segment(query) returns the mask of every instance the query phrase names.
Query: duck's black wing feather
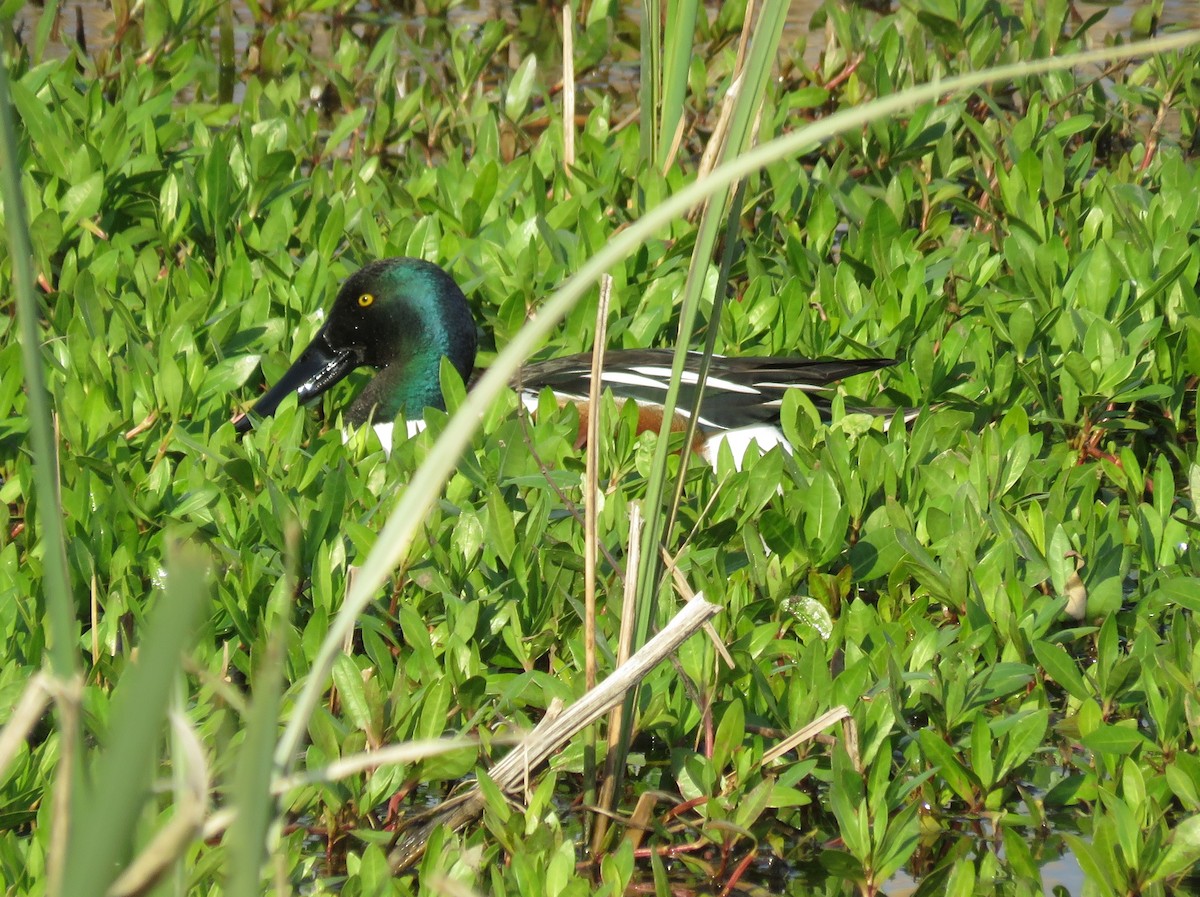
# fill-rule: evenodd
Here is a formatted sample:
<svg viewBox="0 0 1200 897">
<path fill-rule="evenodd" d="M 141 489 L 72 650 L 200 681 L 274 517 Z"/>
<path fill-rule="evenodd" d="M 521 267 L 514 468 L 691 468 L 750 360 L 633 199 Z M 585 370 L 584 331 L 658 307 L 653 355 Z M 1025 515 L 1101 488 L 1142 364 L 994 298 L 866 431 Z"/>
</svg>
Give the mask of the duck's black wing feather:
<svg viewBox="0 0 1200 897">
<path fill-rule="evenodd" d="M 791 388 L 820 393 L 837 380 L 892 365 L 895 359 L 811 359 L 783 356 L 713 356 L 700 409 L 700 424 L 713 429 L 729 429 L 777 420 L 784 394 Z M 648 404 L 662 404 L 669 387 L 673 354 L 670 350 L 618 350 L 605 354 L 601 385 L 615 395 Z M 585 353 L 525 365 L 513 382 L 513 387 L 536 392 L 547 387 L 559 395 L 586 400 L 590 391 L 592 355 Z M 682 409 L 690 408 L 694 400 L 701 353 L 689 352 L 677 401 Z"/>
</svg>

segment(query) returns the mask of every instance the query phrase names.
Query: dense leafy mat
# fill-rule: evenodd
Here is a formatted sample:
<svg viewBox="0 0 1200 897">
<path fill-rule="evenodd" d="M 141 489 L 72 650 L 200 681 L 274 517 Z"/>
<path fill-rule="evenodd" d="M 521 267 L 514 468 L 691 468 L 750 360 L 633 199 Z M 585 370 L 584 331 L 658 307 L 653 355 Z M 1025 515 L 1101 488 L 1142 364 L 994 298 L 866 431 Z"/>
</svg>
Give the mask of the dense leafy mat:
<svg viewBox="0 0 1200 897">
<path fill-rule="evenodd" d="M 750 182 L 718 352 L 897 356 L 897 367 L 843 385 L 861 403 L 925 409 L 908 428 L 836 406 L 827 426 L 802 398 L 783 408 L 795 455 L 689 471 L 682 511 L 666 541 L 690 584 L 725 609 L 714 621 L 737 665 L 728 670 L 699 637 L 643 688 L 626 813 L 643 793 L 660 792 L 650 833 L 612 848 L 594 870 L 580 866 L 582 745 L 561 755 L 520 807 L 495 797 L 481 826 L 436 838 L 417 876 L 388 876 L 385 828 L 504 750 L 489 737 L 535 723 L 550 701 L 583 693 L 581 471 L 573 408 L 519 416 L 513 397 L 495 408 L 427 521 L 421 546 L 361 626 L 308 733 L 307 767 L 386 743 L 459 732 L 483 735 L 484 748 L 289 791 L 270 868 L 297 891 L 405 895 L 446 875 L 493 894 L 623 893 L 634 877 L 685 887 L 755 878 L 782 892 L 872 893 L 902 868 L 929 894 L 1041 894 L 1043 863 L 1070 854 L 1095 894 L 1163 893 L 1200 857 L 1199 697 L 1196 378 L 1200 371 L 1200 174 L 1195 163 L 1198 58 L 1194 52 L 1018 80 L 923 107 L 770 167 Z M 230 777 L 245 738 L 243 714 L 273 632 L 284 629 L 285 711 L 359 562 L 446 418 L 386 458 L 371 434 L 343 444 L 335 394 L 320 412 L 290 406 L 242 441 L 228 422 L 313 334 L 339 280 L 367 259 L 402 253 L 436 260 L 452 271 L 472 299 L 489 351 L 505 344 L 549 291 L 643 209 L 690 179 L 731 65 L 740 8 L 701 18 L 682 153 L 664 175 L 641 164 L 629 97 L 608 86 L 638 54 L 635 28 L 594 8 L 576 40 L 582 91 L 576 165 L 563 168 L 553 14 L 522 6 L 517 24 L 456 27 L 379 10 L 346 18 L 254 10 L 255 25 L 238 27 L 232 74 L 217 3 L 149 5 L 103 48 L 42 56 L 48 33 L 36 17 L 8 51 L 35 261 L 44 300 L 44 355 L 57 418 L 62 510 L 86 676 L 82 718 L 89 743 L 107 742 L 112 689 L 126 671 L 161 592 L 164 558 L 178 541 L 203 546 L 212 594 L 175 685 L 179 707 L 201 738 L 218 806 L 234 801 Z M 792 35 L 762 114 L 760 140 L 830 111 L 937 77 L 1080 48 L 1090 33 L 1059 4 L 1017 14 L 995 3 L 924 1 L 890 14 L 827 7 L 825 56 L 811 71 Z M 14 703 L 46 651 L 44 564 L 14 315 L 6 304 L 0 347 L 0 709 Z M 59 735 L 51 721 L 31 734 L 0 786 L 0 876 L 11 895 L 44 889 Z M 670 345 L 696 227 L 683 219 L 615 269 L 610 346 Z M 619 568 L 653 444 L 615 410 L 601 452 L 600 539 Z M 180 864 L 177 893 L 218 893 L 227 844 L 197 839 Z M 839 703 L 854 723 L 764 766 L 763 751 Z M 611 664 L 620 609 L 621 570 L 602 562 L 601 652 Z M 545 353 L 590 349 L 595 296 L 573 311 Z M 160 747 L 162 791 L 143 816 L 142 840 L 173 815 L 171 745 Z"/>
</svg>

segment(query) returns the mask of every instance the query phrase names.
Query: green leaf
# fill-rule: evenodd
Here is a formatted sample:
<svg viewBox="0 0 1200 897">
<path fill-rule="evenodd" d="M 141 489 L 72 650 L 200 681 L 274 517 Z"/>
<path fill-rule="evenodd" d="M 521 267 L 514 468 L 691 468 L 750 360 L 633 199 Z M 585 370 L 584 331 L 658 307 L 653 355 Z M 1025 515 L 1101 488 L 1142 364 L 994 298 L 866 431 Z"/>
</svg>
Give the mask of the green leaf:
<svg viewBox="0 0 1200 897">
<path fill-rule="evenodd" d="M 1033 338 L 1034 326 L 1033 314 L 1026 305 L 1020 305 L 1014 310 L 1009 319 L 1008 326 L 1010 338 L 1017 353 L 1018 361 L 1023 362 L 1027 355 Z"/>
<path fill-rule="evenodd" d="M 744 794 L 739 801 L 731 818 L 731 823 L 735 826 L 750 834 L 750 828 L 757 822 L 768 807 L 778 807 L 775 801 L 779 792 L 772 781 L 765 779 L 756 784 L 749 792 Z"/>
<path fill-rule="evenodd" d="M 1035 641 L 1032 647 L 1037 660 L 1050 678 L 1062 687 L 1076 700 L 1083 701 L 1091 697 L 1092 691 L 1085 684 L 1075 662 L 1061 646 L 1049 642 Z"/>
<path fill-rule="evenodd" d="M 1117 891 L 1112 887 L 1115 879 L 1109 862 L 1103 859 L 1099 851 L 1084 839 L 1074 834 L 1063 834 L 1064 840 L 1069 846 L 1084 873 L 1089 884 L 1100 897 L 1116 897 Z"/>
<path fill-rule="evenodd" d="M 363 104 L 347 111 L 338 118 L 329 135 L 326 145 L 326 152 L 330 153 L 339 151 L 346 140 L 361 127 L 367 116 L 369 108 Z"/>
<path fill-rule="evenodd" d="M 1086 748 L 1099 754 L 1127 755 L 1140 747 L 1153 748 L 1152 742 L 1134 728 L 1122 725 L 1103 725 L 1080 739 Z"/>
<path fill-rule="evenodd" d="M 994 751 L 993 736 L 985 718 L 978 715 L 972 723 L 971 738 L 971 769 L 985 791 L 991 790 L 996 785 L 993 751 Z"/>
<path fill-rule="evenodd" d="M 526 110 L 535 81 L 537 72 L 537 60 L 534 54 L 529 54 L 522 61 L 513 75 L 508 87 L 505 98 L 505 114 L 510 120 L 515 121 L 519 120 Z"/>
<path fill-rule="evenodd" d="M 927 728 L 918 732 L 918 739 L 923 751 L 930 761 L 938 767 L 940 776 L 957 796 L 969 805 L 973 805 L 978 801 L 982 788 L 978 779 L 957 758 L 952 748 L 935 733 Z"/>
<path fill-rule="evenodd" d="M 863 863 L 849 852 L 844 851 L 827 849 L 821 851 L 819 857 L 821 865 L 833 878 L 851 881 L 863 881 L 865 877 Z"/>
<path fill-rule="evenodd" d="M 64 179 L 68 177 L 68 165 L 62 150 L 67 146 L 61 126 L 55 119 L 46 103 L 26 86 L 27 78 L 10 82 L 11 99 L 24 127 L 32 138 L 37 147 L 41 167 L 51 175 Z"/>
<path fill-rule="evenodd" d="M 734 751 L 742 746 L 745 736 L 745 723 L 744 710 L 741 700 L 736 698 L 726 706 L 718 725 L 713 743 L 712 762 L 715 769 L 724 770 L 732 758 Z"/>
<path fill-rule="evenodd" d="M 257 368 L 260 361 L 260 355 L 245 355 L 226 358 L 209 368 L 206 374 L 203 387 L 196 398 L 203 399 L 218 395 L 229 396 L 244 385 Z"/>
<path fill-rule="evenodd" d="M 844 749 L 839 747 L 834 749 L 833 778 L 830 784 L 830 804 L 838 823 L 839 832 L 848 851 L 859 860 L 864 862 L 871 856 L 871 846 L 867 805 L 863 795 L 863 781 L 861 775 L 854 770 Z"/>
<path fill-rule="evenodd" d="M 68 230 L 84 218 L 90 218 L 99 212 L 103 191 L 103 178 L 99 172 L 95 172 L 83 181 L 71 187 L 60 202 L 59 209 L 64 214 L 63 231 Z"/>
<path fill-rule="evenodd" d="M 1031 708 L 1018 712 L 1013 724 L 1006 734 L 999 759 L 999 776 L 1007 775 L 1031 757 L 1042 744 L 1049 725 L 1049 710 L 1045 708 Z"/>
<path fill-rule="evenodd" d="M 1153 871 L 1148 883 L 1193 873 L 1200 862 L 1200 814 L 1195 814 L 1183 819 L 1171 830 L 1169 843 L 1164 853 L 1154 866 Z"/>
<path fill-rule="evenodd" d="M 362 673 L 354 659 L 345 653 L 336 658 L 333 670 L 333 679 L 343 709 L 355 727 L 361 731 L 368 731 L 371 719 L 370 709 L 367 701 Z"/>
<path fill-rule="evenodd" d="M 873 862 L 873 876 L 877 881 L 890 879 L 912 856 L 919 844 L 920 826 L 918 815 L 919 806 L 915 803 L 910 803 L 887 822 L 886 832 L 881 840 Z"/>
<path fill-rule="evenodd" d="M 451 683 L 442 677 L 432 684 L 426 691 L 417 730 L 415 736 L 422 738 L 436 738 L 444 734 L 452 695 Z"/>
<path fill-rule="evenodd" d="M 1156 603 L 1174 603 L 1193 612 L 1200 613 L 1200 578 L 1189 576 L 1176 576 L 1159 581 L 1158 587 L 1151 591 L 1144 600 Z"/>
</svg>

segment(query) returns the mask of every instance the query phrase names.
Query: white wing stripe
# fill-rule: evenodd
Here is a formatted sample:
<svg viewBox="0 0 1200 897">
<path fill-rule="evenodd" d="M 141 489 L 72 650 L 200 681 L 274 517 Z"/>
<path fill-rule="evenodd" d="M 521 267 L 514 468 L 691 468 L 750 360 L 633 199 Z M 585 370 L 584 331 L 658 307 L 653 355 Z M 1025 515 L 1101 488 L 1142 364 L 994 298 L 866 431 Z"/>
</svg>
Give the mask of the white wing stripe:
<svg viewBox="0 0 1200 897">
<path fill-rule="evenodd" d="M 665 392 L 666 386 L 662 381 L 646 376 L 622 371 L 606 370 L 601 373 L 601 384 L 609 384 L 613 383 L 631 386 L 638 386 L 656 389 Z"/>
<path fill-rule="evenodd" d="M 710 375 L 706 381 L 706 387 L 710 387 L 727 392 L 747 394 L 758 394 L 757 389 L 716 376 Z M 632 366 L 629 370 L 648 377 L 660 378 L 659 388 L 665 390 L 671 376 L 671 369 L 660 366 Z M 697 372 L 685 370 L 681 374 L 680 383 L 687 385 L 696 385 L 699 379 Z M 612 375 L 609 371 L 603 375 L 606 379 Z"/>
<path fill-rule="evenodd" d="M 770 389 L 786 390 L 791 389 L 797 389 L 807 392 L 824 392 L 830 389 L 830 384 L 819 384 L 802 382 L 780 383 L 764 381 L 755 381 L 755 386 L 761 390 Z"/>
<path fill-rule="evenodd" d="M 740 384 L 718 377 L 709 376 L 706 380 L 706 387 L 710 387 L 728 392 L 756 395 L 760 391 L 753 387 Z M 691 382 L 695 382 L 695 376 L 694 374 Z"/>
</svg>

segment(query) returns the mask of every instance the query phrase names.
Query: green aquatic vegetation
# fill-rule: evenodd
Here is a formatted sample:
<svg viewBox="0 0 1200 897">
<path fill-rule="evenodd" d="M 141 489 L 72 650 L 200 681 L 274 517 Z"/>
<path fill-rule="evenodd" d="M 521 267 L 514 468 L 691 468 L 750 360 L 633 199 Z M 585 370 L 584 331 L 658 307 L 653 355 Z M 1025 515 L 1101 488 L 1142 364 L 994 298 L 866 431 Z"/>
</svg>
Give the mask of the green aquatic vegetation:
<svg viewBox="0 0 1200 897">
<path fill-rule="evenodd" d="M 752 880 L 780 892 L 879 893 L 907 874 L 923 893 L 1041 893 L 1044 863 L 1064 853 L 1096 893 L 1160 893 L 1184 887 L 1197 858 L 1196 449 L 1197 190 L 1195 49 L 1114 62 L 1101 79 L 1083 67 L 1033 72 L 873 120 L 748 175 L 729 212 L 673 220 L 611 265 L 610 347 L 670 346 L 694 307 L 693 343 L 728 353 L 898 356 L 896 367 L 843 384 L 826 421 L 804 395 L 789 396 L 780 415 L 795 454 L 769 453 L 744 469 L 687 467 L 677 513 L 658 522 L 683 580 L 723 609 L 713 623 L 733 665 L 698 635 L 641 684 L 626 747 L 572 741 L 513 803 L 485 775 L 512 736 L 585 693 L 583 466 L 576 409 L 547 402 L 532 419 L 507 392 L 486 412 L 402 560 L 339 649 L 293 754 L 278 748 L 361 567 L 452 417 L 429 410 L 427 431 L 385 456 L 369 431 L 343 441 L 340 414 L 361 376 L 308 409 L 290 402 L 240 441 L 228 423 L 314 334 L 339 282 L 367 259 L 406 254 L 438 261 L 464 286 L 480 324 L 484 363 L 509 346 L 558 285 L 690 182 L 734 70 L 740 5 L 697 14 L 695 34 L 666 33 L 660 104 L 639 118 L 606 67 L 639 58 L 642 35 L 622 10 L 595 3 L 578 20 L 575 161 L 564 166 L 557 13 L 520 9 L 516 25 L 465 25 L 330 4 L 247 5 L 229 53 L 220 3 L 117 7 L 109 45 L 52 57 L 48 11 L 5 47 L 38 308 L 0 315 L 0 639 L 0 708 L 39 694 L 51 649 L 67 653 L 83 678 L 43 720 L 0 710 L 15 739 L 0 757 L 0 875 L 13 893 L 92 893 L 136 857 L 162 858 L 165 889 L 257 893 L 267 855 L 270 881 L 317 892 L 412 894 L 443 876 L 492 893 L 624 893 L 631 885 L 729 887 Z M 1054 2 L 1039 13 L 927 1 L 886 14 L 830 4 L 820 13 L 831 42 L 814 64 L 798 54 L 794 32 L 758 58 L 762 80 L 739 120 L 762 141 L 919 83 L 1079 49 L 1094 32 Z M 597 655 L 603 672 L 616 661 L 633 505 L 654 514 L 653 469 L 669 485 L 681 461 L 605 398 L 599 462 Z M 479 824 L 435 832 L 415 870 L 392 874 L 391 826 L 478 773 L 484 808 Z M 592 813 L 576 800 L 609 750 L 627 771 L 594 866 L 579 866 Z M 53 409 L 53 454 L 35 450 L 18 326 L 32 319 Z M 400 744 L 464 733 L 479 743 L 324 778 L 328 764 Z M 592 348 L 598 299 L 587 292 L 536 350 L 546 356 Z M 62 522 L 71 626 L 54 621 L 52 517 Z M 780 741 L 844 704 L 846 717 L 775 756 Z M 643 586 L 657 592 L 656 628 L 676 600 L 657 574 Z M 921 409 L 912 423 L 860 412 L 861 406 Z M 0 248 L 2 276 L 22 278 L 12 240 Z M 58 494 L 35 488 L 35 465 L 56 473 Z M 270 791 L 284 766 L 313 776 Z"/>
</svg>

